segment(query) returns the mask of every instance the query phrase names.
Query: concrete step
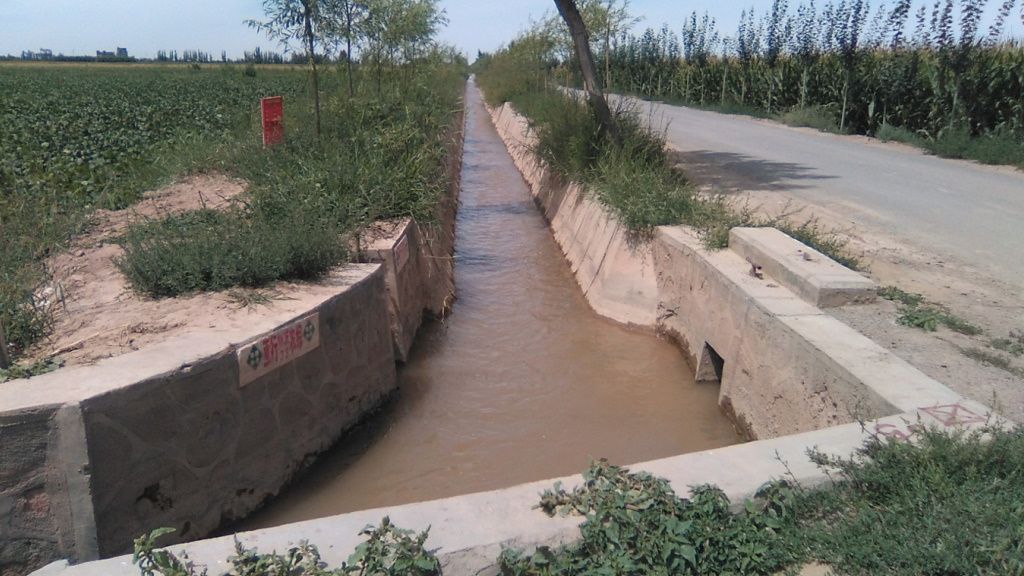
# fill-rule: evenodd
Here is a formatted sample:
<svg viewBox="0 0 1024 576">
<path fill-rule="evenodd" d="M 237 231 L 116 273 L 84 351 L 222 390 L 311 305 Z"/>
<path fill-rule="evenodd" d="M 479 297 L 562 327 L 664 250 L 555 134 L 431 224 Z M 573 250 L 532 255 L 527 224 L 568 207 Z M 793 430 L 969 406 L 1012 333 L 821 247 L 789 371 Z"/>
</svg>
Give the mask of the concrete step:
<svg viewBox="0 0 1024 576">
<path fill-rule="evenodd" d="M 755 267 L 795 293 L 808 302 L 820 308 L 837 307 L 849 304 L 869 303 L 876 299 L 877 288 L 874 282 L 860 274 L 843 266 L 820 252 L 811 248 L 774 228 L 733 228 L 730 233 L 729 248 Z"/>
</svg>

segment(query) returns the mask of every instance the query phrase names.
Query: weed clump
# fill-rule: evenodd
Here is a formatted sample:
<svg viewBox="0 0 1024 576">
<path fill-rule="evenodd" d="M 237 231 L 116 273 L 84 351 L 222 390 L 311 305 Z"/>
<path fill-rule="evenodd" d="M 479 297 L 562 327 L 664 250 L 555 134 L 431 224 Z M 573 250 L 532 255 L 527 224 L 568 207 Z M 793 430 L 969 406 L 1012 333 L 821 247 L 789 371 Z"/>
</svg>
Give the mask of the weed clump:
<svg viewBox="0 0 1024 576">
<path fill-rule="evenodd" d="M 200 291 L 215 291 L 237 286 L 255 287 L 280 279 L 313 279 L 344 260 L 347 252 L 337 223 L 319 214 L 304 210 L 294 210 L 278 215 L 251 214 L 240 210 L 224 212 L 200 210 L 137 225 L 130 228 L 121 241 L 125 252 L 115 262 L 135 290 L 154 297 L 168 297 Z"/>
<path fill-rule="evenodd" d="M 795 107 L 780 115 L 777 119 L 786 124 L 792 126 L 813 128 L 824 132 L 837 133 L 841 132 L 835 112 L 824 106 L 809 106 L 805 107 Z"/>
<path fill-rule="evenodd" d="M 987 132 L 977 136 L 972 135 L 968 130 L 960 128 L 948 128 L 940 131 L 934 137 L 923 131 L 914 132 L 884 123 L 877 131 L 875 135 L 879 140 L 905 143 L 920 148 L 938 156 L 950 158 L 970 159 L 986 164 L 1015 166 L 1024 169 L 1024 137 L 1009 130 L 999 129 Z"/>
<path fill-rule="evenodd" d="M 983 330 L 970 322 L 951 313 L 944 307 L 938 304 L 927 302 L 921 294 L 909 293 L 893 286 L 882 288 L 879 292 L 879 296 L 897 303 L 899 314 L 896 320 L 899 324 L 932 332 L 940 326 L 944 326 L 949 329 L 964 335 L 972 336 L 981 334 Z"/>
</svg>

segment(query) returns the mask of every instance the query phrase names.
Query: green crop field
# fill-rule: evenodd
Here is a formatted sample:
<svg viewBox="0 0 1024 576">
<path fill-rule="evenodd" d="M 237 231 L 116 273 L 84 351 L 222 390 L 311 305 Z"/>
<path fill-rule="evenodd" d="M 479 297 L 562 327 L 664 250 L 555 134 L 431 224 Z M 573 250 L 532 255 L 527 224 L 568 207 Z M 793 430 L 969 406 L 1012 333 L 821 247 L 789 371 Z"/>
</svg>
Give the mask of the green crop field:
<svg viewBox="0 0 1024 576">
<path fill-rule="evenodd" d="M 295 95 L 304 92 L 306 75 L 286 69 L 247 77 L 241 68 L 221 67 L 199 70 L 175 66 L 127 67 L 126 66 L 47 65 L 0 65 L 0 166 L 0 318 L 15 353 L 45 332 L 49 316 L 36 293 L 48 277 L 43 258 L 70 237 L 84 221 L 84 217 L 92 207 L 121 208 L 131 204 L 145 190 L 187 170 L 249 130 L 257 116 L 259 97 L 274 94 Z"/>
<path fill-rule="evenodd" d="M 190 172 L 214 170 L 249 182 L 246 205 L 220 215 L 198 214 L 162 222 L 140 223 L 125 234 L 125 258 L 117 263 L 135 291 L 157 297 L 243 285 L 257 286 L 280 278 L 312 277 L 346 259 L 343 237 L 377 218 L 428 215 L 446 182 L 444 140 L 456 109 L 462 73 L 451 54 L 437 52 L 401 69 L 377 68 L 350 94 L 345 74 L 337 68 L 322 70 L 323 130 L 318 137 L 314 128 L 307 70 L 293 67 L 180 66 L 0 65 L 0 131 L 0 317 L 9 350 L 15 358 L 52 329 L 54 302 L 46 289 L 52 278 L 46 260 L 86 225 L 93 208 L 119 209 L 132 205 L 142 194 Z M 259 99 L 271 95 L 285 96 L 288 142 L 271 150 L 261 149 Z"/>
<path fill-rule="evenodd" d="M 55 203 L 94 203 L 107 207 L 121 207 L 135 199 L 137 178 L 145 172 L 155 156 L 171 147 L 193 144 L 195 140 L 229 137 L 258 113 L 258 98 L 270 95 L 293 95 L 304 90 L 304 75 L 286 71 L 274 71 L 247 78 L 237 67 L 194 71 L 184 67 L 102 67 L 61 65 L 53 66 L 0 66 L 0 96 L 5 104 L 0 111 L 0 121 L 5 135 L 0 144 L 0 185 L 5 190 L 4 201 L 25 193 L 49 195 Z"/>
</svg>

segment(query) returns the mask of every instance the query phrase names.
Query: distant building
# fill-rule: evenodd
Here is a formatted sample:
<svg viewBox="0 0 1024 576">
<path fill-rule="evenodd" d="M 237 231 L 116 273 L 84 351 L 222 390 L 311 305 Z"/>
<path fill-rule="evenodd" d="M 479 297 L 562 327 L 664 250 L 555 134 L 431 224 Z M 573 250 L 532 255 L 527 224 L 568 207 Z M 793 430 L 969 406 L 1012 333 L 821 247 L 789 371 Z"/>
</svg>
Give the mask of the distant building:
<svg viewBox="0 0 1024 576">
<path fill-rule="evenodd" d="M 96 55 L 97 59 L 111 59 L 115 57 L 115 53 L 110 51 L 103 51 L 97 50 Z"/>
<path fill-rule="evenodd" d="M 128 52 L 127 48 L 118 47 L 116 50 L 116 54 L 118 58 L 127 59 L 128 57 Z"/>
<path fill-rule="evenodd" d="M 21 52 L 21 58 L 24 60 L 53 60 L 53 55 L 51 49 L 41 48 L 39 52 L 25 51 Z"/>
</svg>

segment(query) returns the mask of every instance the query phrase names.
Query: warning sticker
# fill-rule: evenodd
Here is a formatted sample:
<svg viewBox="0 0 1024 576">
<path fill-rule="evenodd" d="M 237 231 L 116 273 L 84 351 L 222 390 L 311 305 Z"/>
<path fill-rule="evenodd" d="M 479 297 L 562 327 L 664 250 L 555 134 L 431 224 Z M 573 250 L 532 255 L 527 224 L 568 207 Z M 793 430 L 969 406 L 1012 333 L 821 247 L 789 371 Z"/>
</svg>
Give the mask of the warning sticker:
<svg viewBox="0 0 1024 576">
<path fill-rule="evenodd" d="M 317 312 L 282 327 L 269 334 L 239 347 L 237 351 L 239 370 L 239 387 L 244 386 L 297 358 L 319 347 L 319 318 Z"/>
</svg>

